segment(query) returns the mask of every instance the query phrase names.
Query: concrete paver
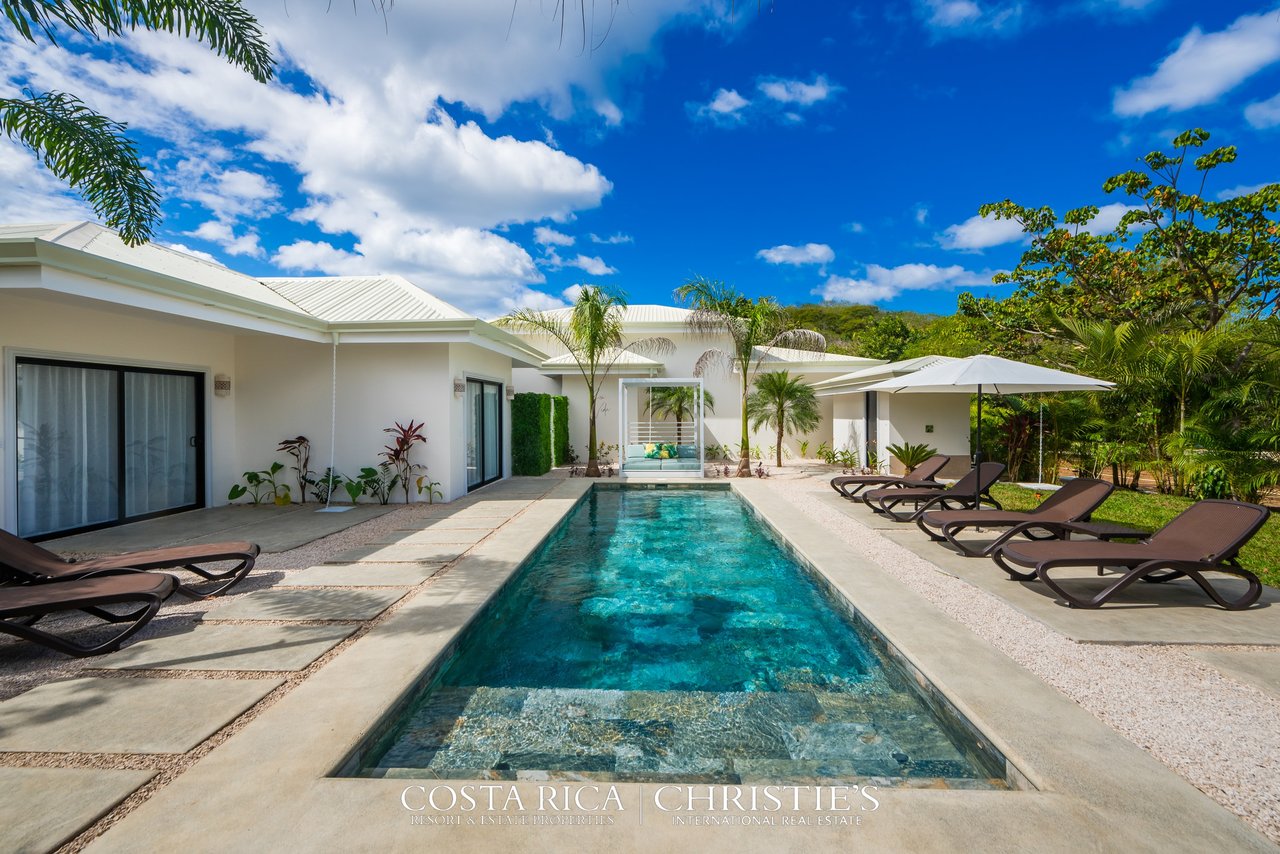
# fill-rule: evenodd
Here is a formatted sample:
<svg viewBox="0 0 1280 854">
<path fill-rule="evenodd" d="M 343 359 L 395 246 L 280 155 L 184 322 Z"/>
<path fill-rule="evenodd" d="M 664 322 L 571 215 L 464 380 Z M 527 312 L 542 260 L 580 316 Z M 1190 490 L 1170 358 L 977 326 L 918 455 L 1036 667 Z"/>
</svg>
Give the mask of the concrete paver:
<svg viewBox="0 0 1280 854">
<path fill-rule="evenodd" d="M 401 530 L 390 532 L 372 541 L 373 545 L 419 545 L 456 544 L 473 545 L 492 533 L 493 528 L 428 528 L 425 529 Z"/>
<path fill-rule="evenodd" d="M 99 678 L 89 677 L 45 684 L 0 704 L 0 751 L 151 754 L 187 752 L 264 697 L 284 680 Z"/>
<path fill-rule="evenodd" d="M 368 562 L 385 563 L 447 563 L 457 558 L 471 546 L 467 544 L 424 543 L 415 545 L 409 544 L 375 545 L 366 546 L 346 551 L 336 556 L 329 562 L 334 563 Z"/>
<path fill-rule="evenodd" d="M 315 566 L 290 574 L 276 586 L 280 587 L 334 586 L 415 586 L 433 575 L 442 568 L 443 564 L 397 563 L 350 563 L 346 564 L 328 564 Z"/>
<path fill-rule="evenodd" d="M 394 509 L 393 505 L 360 505 L 345 513 L 316 513 L 321 504 L 279 506 L 269 505 L 226 505 L 181 513 L 48 541 L 41 544 L 54 552 L 84 554 L 110 554 L 183 544 L 241 540 L 257 543 L 265 553 L 288 550 L 384 514 Z"/>
<path fill-rule="evenodd" d="M 123 799 L 156 775 L 153 771 L 64 768 L 20 768 L 0 767 L 0 790 L 5 794 L 0 800 L 0 842 L 6 851 L 21 852 L 51 851 L 70 839 L 90 824 L 104 815 Z"/>
<path fill-rule="evenodd" d="M 239 670 L 254 671 L 296 671 L 305 667 L 355 631 L 353 626 L 240 625 L 196 624 L 180 634 L 159 636 L 139 642 L 99 660 L 95 665 L 107 669 L 165 669 L 207 671 Z"/>
<path fill-rule="evenodd" d="M 1280 651 L 1260 651 L 1212 650 L 1191 650 L 1189 654 L 1231 677 L 1262 689 L 1280 698 Z"/>
<path fill-rule="evenodd" d="M 370 620 L 405 595 L 407 589 L 392 589 L 344 590 L 313 588 L 268 589 L 237 597 L 208 612 L 204 618 L 209 620 Z"/>
</svg>

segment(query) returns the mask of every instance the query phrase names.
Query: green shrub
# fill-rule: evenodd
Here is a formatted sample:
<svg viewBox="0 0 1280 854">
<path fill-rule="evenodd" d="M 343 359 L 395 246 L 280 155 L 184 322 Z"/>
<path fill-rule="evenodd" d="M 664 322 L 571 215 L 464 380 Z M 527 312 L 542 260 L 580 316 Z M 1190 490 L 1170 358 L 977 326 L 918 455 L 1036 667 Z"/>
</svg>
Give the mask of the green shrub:
<svg viewBox="0 0 1280 854">
<path fill-rule="evenodd" d="M 569 400 L 567 396 L 553 396 L 554 405 L 553 413 L 554 421 L 553 437 L 554 441 L 553 456 L 553 465 L 559 466 L 570 462 L 569 409 Z"/>
<path fill-rule="evenodd" d="M 512 437 L 512 473 L 518 476 L 536 476 L 546 473 L 551 467 L 550 427 L 551 423 L 551 395 L 532 393 L 519 393 L 514 396 L 511 403 Z"/>
</svg>

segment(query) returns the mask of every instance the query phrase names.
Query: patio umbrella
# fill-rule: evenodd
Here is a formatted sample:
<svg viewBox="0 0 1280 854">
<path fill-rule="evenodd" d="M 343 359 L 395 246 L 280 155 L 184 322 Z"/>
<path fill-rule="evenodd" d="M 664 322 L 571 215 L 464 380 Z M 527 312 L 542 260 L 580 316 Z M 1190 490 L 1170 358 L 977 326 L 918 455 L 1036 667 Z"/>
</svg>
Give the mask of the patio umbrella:
<svg viewBox="0 0 1280 854">
<path fill-rule="evenodd" d="M 937 365 L 867 386 L 862 390 L 866 392 L 911 393 L 964 393 L 977 395 L 977 432 L 974 460 L 975 468 L 982 463 L 982 407 L 984 391 L 1002 395 L 1066 391 L 1105 391 L 1115 387 L 1113 383 L 1067 372 L 988 355 L 977 355 Z M 975 507 L 981 495 L 975 494 Z"/>
</svg>

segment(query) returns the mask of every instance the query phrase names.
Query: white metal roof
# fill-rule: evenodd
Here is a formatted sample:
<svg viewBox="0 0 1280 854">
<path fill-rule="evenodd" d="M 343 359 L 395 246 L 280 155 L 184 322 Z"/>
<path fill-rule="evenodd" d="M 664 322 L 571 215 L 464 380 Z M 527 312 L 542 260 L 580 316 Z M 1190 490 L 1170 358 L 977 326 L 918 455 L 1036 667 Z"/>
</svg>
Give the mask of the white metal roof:
<svg viewBox="0 0 1280 854">
<path fill-rule="evenodd" d="M 385 275 L 381 276 L 291 278 L 266 278 L 259 280 L 273 291 L 313 316 L 330 323 L 365 322 L 425 321 L 451 319 L 471 319 L 471 315 L 433 296 L 400 276 Z"/>
<path fill-rule="evenodd" d="M 876 366 L 884 364 L 882 360 L 840 354 L 781 347 L 755 347 L 752 354 L 764 364 L 777 363 L 824 363 L 836 368 Z"/>
<path fill-rule="evenodd" d="M 652 369 L 660 369 L 664 367 L 664 363 L 643 356 L 632 351 L 624 351 L 616 354 L 612 351 L 601 358 L 602 363 L 611 363 L 616 366 L 621 367 Z M 577 372 L 577 360 L 573 354 L 566 353 L 546 360 L 542 363 L 542 368 L 547 369 L 570 368 Z"/>
<path fill-rule="evenodd" d="M 860 391 L 867 386 L 881 380 L 913 373 L 926 368 L 957 361 L 954 357 L 949 357 L 938 355 L 927 355 L 910 359 L 876 365 L 812 384 L 817 393 L 845 391 L 851 392 Z"/>
<path fill-rule="evenodd" d="M 8 240 L 36 240 L 81 252 L 87 255 L 200 287 L 222 292 L 296 314 L 304 313 L 295 305 L 262 284 L 259 280 L 210 261 L 153 243 L 131 246 L 124 243 L 116 232 L 91 222 L 8 226 L 0 238 Z"/>
<path fill-rule="evenodd" d="M 675 325 L 684 323 L 692 312 L 688 309 L 671 306 L 649 304 L 627 305 L 623 312 L 622 321 L 623 325 Z M 545 316 L 564 321 L 568 320 L 572 311 L 571 307 L 544 311 Z"/>
</svg>

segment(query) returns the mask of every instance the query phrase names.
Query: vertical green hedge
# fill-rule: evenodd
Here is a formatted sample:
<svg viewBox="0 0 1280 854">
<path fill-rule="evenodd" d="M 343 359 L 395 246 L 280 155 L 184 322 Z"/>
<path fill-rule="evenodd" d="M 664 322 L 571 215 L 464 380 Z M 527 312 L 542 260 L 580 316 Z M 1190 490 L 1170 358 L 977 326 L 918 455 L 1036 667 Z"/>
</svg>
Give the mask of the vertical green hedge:
<svg viewBox="0 0 1280 854">
<path fill-rule="evenodd" d="M 549 395 L 533 393 L 519 393 L 513 396 L 511 407 L 512 431 L 512 473 L 519 476 L 536 476 L 546 473 L 551 467 L 550 430 L 551 404 Z"/>
<path fill-rule="evenodd" d="M 554 425 L 553 434 L 554 446 L 553 450 L 555 467 L 568 463 L 570 443 L 569 434 L 569 400 L 567 396 L 554 396 Z"/>
</svg>

